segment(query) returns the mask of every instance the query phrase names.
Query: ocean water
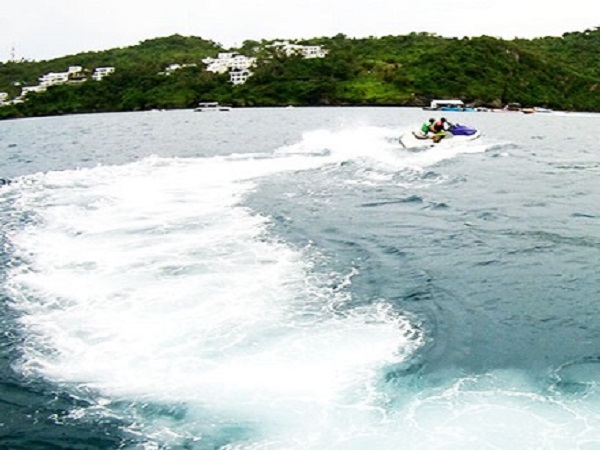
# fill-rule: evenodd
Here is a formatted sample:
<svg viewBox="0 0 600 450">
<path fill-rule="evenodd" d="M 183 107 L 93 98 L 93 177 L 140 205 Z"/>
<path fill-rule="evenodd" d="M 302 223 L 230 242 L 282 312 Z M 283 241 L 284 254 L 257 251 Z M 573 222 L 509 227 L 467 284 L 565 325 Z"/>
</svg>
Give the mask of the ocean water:
<svg viewBox="0 0 600 450">
<path fill-rule="evenodd" d="M 53 117 L 0 122 L 0 178 L 12 181 L 0 187 L 1 240 L 0 259 L 0 449 L 206 449 L 239 450 L 488 449 L 600 449 L 600 147 L 593 132 L 600 123 L 600 114 L 446 113 L 449 120 L 475 126 L 483 132 L 481 139 L 414 151 L 401 149 L 394 138 L 420 124 L 431 113 L 409 108 L 288 108 L 284 109 L 235 109 L 227 113 L 201 114 L 189 110 Z"/>
</svg>

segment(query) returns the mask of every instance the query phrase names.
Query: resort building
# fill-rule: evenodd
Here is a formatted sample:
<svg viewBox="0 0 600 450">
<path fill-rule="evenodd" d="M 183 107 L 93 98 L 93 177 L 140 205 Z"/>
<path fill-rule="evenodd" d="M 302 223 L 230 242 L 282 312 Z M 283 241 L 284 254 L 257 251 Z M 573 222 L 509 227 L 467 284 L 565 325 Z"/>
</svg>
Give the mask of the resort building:
<svg viewBox="0 0 600 450">
<path fill-rule="evenodd" d="M 161 72 L 159 72 L 159 75 L 170 75 L 174 72 L 178 70 L 190 67 L 195 67 L 198 65 L 194 64 L 182 64 L 174 63 L 166 67 L 165 71 Z"/>
<path fill-rule="evenodd" d="M 217 58 L 205 58 L 201 61 L 207 66 L 206 70 L 211 72 L 223 74 L 229 72 L 230 82 L 235 85 L 243 84 L 252 73 L 249 69 L 256 64 L 256 58 L 250 57 L 235 53 L 219 53 Z"/>
<path fill-rule="evenodd" d="M 211 57 L 205 58 L 201 61 L 207 66 L 205 70 L 216 73 L 225 73 L 234 69 L 245 70 L 255 65 L 256 61 L 256 58 L 248 57 L 240 54 L 232 53 L 219 53 L 216 59 Z"/>
<path fill-rule="evenodd" d="M 96 81 L 100 81 L 105 77 L 113 73 L 114 73 L 115 69 L 114 67 L 99 67 L 94 70 L 94 71 L 91 76 L 92 79 Z"/>
<path fill-rule="evenodd" d="M 278 41 L 270 45 L 280 51 L 281 51 L 288 56 L 298 55 L 302 56 L 307 59 L 312 58 L 321 58 L 326 57 L 327 51 L 322 48 L 322 46 L 316 45 L 312 46 L 308 46 L 296 44 L 292 44 L 287 41 Z"/>
<path fill-rule="evenodd" d="M 24 98 L 28 93 L 33 92 L 38 92 L 36 93 L 44 92 L 48 89 L 46 85 L 38 85 L 36 86 L 26 86 L 22 87 L 20 98 Z"/>
<path fill-rule="evenodd" d="M 78 82 L 85 81 L 87 78 L 81 66 L 70 66 L 66 72 L 58 72 L 60 73 L 51 72 L 47 73 L 39 78 L 39 86 L 48 86 L 66 83 L 67 82 Z"/>
<path fill-rule="evenodd" d="M 39 78 L 39 84 L 36 86 L 26 86 L 22 87 L 20 96 L 15 99 L 17 101 L 24 99 L 27 94 L 31 92 L 42 92 L 46 91 L 48 87 L 68 83 L 81 83 L 87 81 L 89 77 L 89 71 L 84 70 L 82 66 L 70 66 L 66 72 L 50 72 L 45 74 Z M 92 79 L 98 81 L 115 72 L 115 67 L 100 67 L 95 69 L 91 76 Z"/>
<path fill-rule="evenodd" d="M 245 83 L 248 78 L 253 73 L 248 70 L 234 69 L 229 72 L 230 80 L 229 80 L 232 84 L 236 85 Z"/>
<path fill-rule="evenodd" d="M 206 66 L 206 70 L 211 72 L 224 74 L 229 72 L 230 82 L 235 85 L 242 84 L 253 74 L 250 69 L 256 65 L 257 58 L 252 57 L 248 57 L 241 54 L 223 52 L 218 54 L 216 58 L 209 57 L 201 60 Z M 328 52 L 318 45 L 310 46 L 292 44 L 287 41 L 277 41 L 269 46 L 278 51 L 282 51 L 286 56 L 299 55 L 305 58 L 324 58 Z"/>
</svg>

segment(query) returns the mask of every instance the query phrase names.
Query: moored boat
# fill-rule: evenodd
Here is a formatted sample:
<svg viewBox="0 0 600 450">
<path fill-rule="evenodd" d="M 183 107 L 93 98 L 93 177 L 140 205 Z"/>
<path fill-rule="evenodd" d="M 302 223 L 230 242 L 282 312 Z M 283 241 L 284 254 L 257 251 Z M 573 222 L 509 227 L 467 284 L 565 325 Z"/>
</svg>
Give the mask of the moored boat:
<svg viewBox="0 0 600 450">
<path fill-rule="evenodd" d="M 211 112 L 230 111 L 231 107 L 221 105 L 220 106 L 218 102 L 200 102 L 196 108 L 193 110 L 196 112 Z"/>
<path fill-rule="evenodd" d="M 432 100 L 429 107 L 424 107 L 423 110 L 434 110 L 461 111 L 465 108 L 465 104 L 462 100 L 452 99 L 445 100 L 439 99 L 435 99 L 437 100 Z"/>
</svg>

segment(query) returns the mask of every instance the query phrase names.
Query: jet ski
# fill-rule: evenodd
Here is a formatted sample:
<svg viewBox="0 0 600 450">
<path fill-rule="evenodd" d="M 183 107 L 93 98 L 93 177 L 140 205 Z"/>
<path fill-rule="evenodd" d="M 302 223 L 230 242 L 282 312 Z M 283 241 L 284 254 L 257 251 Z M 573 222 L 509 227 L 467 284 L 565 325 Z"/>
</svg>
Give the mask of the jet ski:
<svg viewBox="0 0 600 450">
<path fill-rule="evenodd" d="M 407 133 L 399 137 L 399 142 L 403 148 L 407 149 L 414 148 L 431 147 L 445 144 L 449 142 L 458 143 L 464 141 L 470 141 L 479 138 L 481 135 L 480 131 L 470 126 L 459 124 L 452 124 L 445 132 L 443 138 L 436 143 L 433 140 L 434 134 L 424 134 L 421 132 L 417 132 Z"/>
</svg>

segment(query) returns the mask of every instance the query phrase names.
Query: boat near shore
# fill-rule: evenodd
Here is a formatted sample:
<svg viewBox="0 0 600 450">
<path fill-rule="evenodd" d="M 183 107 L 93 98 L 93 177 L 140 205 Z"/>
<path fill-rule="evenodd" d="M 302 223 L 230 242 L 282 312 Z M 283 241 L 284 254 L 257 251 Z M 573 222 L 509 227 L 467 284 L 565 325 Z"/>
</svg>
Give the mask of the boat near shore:
<svg viewBox="0 0 600 450">
<path fill-rule="evenodd" d="M 455 99 L 450 99 L 446 100 L 436 99 L 437 100 L 432 100 L 429 107 L 424 107 L 423 110 L 453 110 L 457 111 L 462 110 L 465 106 L 464 101 Z M 443 109 L 448 108 L 450 109 Z"/>
<path fill-rule="evenodd" d="M 469 106 L 465 104 L 462 100 L 456 99 L 437 99 L 431 101 L 430 106 L 427 107 L 423 107 L 423 110 L 434 111 L 464 112 L 487 112 L 489 108 L 475 107 Z"/>
<path fill-rule="evenodd" d="M 231 108 L 228 106 L 221 105 L 217 102 L 202 102 L 198 104 L 198 105 L 194 110 L 194 112 L 219 112 L 230 111 Z"/>
</svg>

